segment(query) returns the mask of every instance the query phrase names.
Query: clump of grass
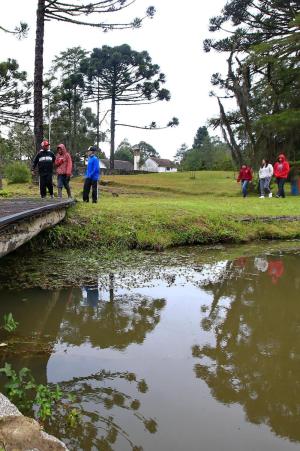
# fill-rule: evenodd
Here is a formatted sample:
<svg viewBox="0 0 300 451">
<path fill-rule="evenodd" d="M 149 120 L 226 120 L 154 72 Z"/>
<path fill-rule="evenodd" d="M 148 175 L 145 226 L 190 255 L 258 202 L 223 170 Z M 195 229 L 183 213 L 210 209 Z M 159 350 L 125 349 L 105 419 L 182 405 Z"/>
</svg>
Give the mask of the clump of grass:
<svg viewBox="0 0 300 451">
<path fill-rule="evenodd" d="M 25 163 L 19 162 L 15 162 L 9 163 L 5 168 L 5 176 L 9 183 L 28 183 L 30 180 L 31 175 L 28 167 Z"/>
</svg>

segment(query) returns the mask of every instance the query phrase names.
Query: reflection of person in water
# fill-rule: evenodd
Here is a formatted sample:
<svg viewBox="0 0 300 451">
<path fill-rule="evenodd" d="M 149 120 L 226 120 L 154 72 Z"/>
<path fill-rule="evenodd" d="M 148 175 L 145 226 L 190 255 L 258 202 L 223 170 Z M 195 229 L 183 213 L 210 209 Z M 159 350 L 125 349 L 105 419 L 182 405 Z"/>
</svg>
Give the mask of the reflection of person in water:
<svg viewBox="0 0 300 451">
<path fill-rule="evenodd" d="M 66 342 L 74 345 L 78 345 L 86 341 L 87 337 L 93 346 L 99 346 L 103 348 L 110 347 L 115 347 L 122 350 L 132 343 L 142 343 L 147 333 L 153 330 L 160 320 L 160 311 L 165 307 L 165 299 L 156 299 L 133 292 L 119 292 L 115 288 L 114 274 L 109 274 L 107 282 L 109 282 L 105 291 L 100 282 L 96 285 L 90 286 L 83 286 L 79 296 L 74 293 L 74 301 L 72 305 L 68 306 L 63 325 L 60 331 L 61 338 Z"/>
<path fill-rule="evenodd" d="M 100 295 L 98 286 L 83 286 L 82 289 L 82 296 L 85 304 L 91 307 L 97 307 L 98 303 L 100 299 Z"/>
<path fill-rule="evenodd" d="M 297 285 L 298 275 L 299 255 L 284 257 L 270 257 L 268 263 L 266 258 L 256 259 L 249 257 L 242 271 L 236 261 L 227 264 L 226 276 L 202 287 L 213 296 L 213 308 L 202 308 L 201 329 L 211 334 L 206 343 L 193 346 L 192 354 L 196 361 L 194 368 L 196 377 L 206 382 L 215 398 L 222 403 L 231 404 L 239 402 L 244 408 L 248 421 L 258 424 L 265 423 L 279 436 L 288 438 L 293 441 L 300 441 L 299 416 L 300 394 L 298 387 L 299 374 L 297 357 L 300 353 L 299 330 L 300 317 L 299 296 Z M 266 272 L 266 261 L 269 267 Z M 223 298 L 227 302 L 220 302 Z"/>
<path fill-rule="evenodd" d="M 277 284 L 279 279 L 281 278 L 284 273 L 284 265 L 282 260 L 273 260 L 269 262 L 268 267 L 268 274 L 271 276 L 273 285 L 274 284 Z"/>
<path fill-rule="evenodd" d="M 258 271 L 262 272 L 266 272 L 268 269 L 268 262 L 266 258 L 258 257 L 257 256 L 254 260 L 254 265 Z"/>
<path fill-rule="evenodd" d="M 238 267 L 243 268 L 245 267 L 247 262 L 247 258 L 245 257 L 240 257 L 234 260 L 234 264 Z"/>
</svg>

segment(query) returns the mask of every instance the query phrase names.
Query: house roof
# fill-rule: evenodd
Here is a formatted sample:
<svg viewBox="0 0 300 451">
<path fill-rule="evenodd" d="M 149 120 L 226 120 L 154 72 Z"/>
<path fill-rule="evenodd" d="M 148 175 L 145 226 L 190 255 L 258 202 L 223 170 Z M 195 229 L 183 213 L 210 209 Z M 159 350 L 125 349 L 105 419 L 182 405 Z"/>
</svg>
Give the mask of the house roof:
<svg viewBox="0 0 300 451">
<path fill-rule="evenodd" d="M 114 160 L 114 169 L 119 170 L 129 171 L 133 171 L 134 167 L 132 163 L 128 161 L 122 160 Z M 102 159 L 99 161 L 104 164 L 107 169 L 109 169 L 110 165 L 110 160 L 108 159 Z"/>
<path fill-rule="evenodd" d="M 162 159 L 154 157 L 150 157 L 152 160 L 156 162 L 159 167 L 166 167 L 175 168 L 176 166 L 171 160 L 167 159 Z"/>
</svg>

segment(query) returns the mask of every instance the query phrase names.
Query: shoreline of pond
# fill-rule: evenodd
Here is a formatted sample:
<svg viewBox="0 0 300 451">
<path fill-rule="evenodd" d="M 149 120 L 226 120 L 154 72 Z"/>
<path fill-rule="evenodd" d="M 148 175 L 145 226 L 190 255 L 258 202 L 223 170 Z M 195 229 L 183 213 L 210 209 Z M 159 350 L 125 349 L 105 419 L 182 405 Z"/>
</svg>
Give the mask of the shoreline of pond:
<svg viewBox="0 0 300 451">
<path fill-rule="evenodd" d="M 116 218 L 104 215 L 96 218 L 82 216 L 71 211 L 63 222 L 33 238 L 29 244 L 30 250 L 73 249 L 90 251 L 95 250 L 103 252 L 135 250 L 143 251 L 147 250 L 159 251 L 186 246 L 202 246 L 223 244 L 234 245 L 241 245 L 258 241 L 291 240 L 300 239 L 300 222 L 299 217 L 280 217 L 276 219 L 271 217 L 238 217 L 217 215 L 203 217 L 185 216 L 165 218 L 161 221 L 157 218 L 145 220 L 144 224 L 139 222 L 139 218 L 131 218 L 127 216 Z"/>
<path fill-rule="evenodd" d="M 298 252 L 300 248 L 300 240 L 272 241 L 256 241 L 246 244 L 213 244 L 205 246 L 182 246 L 158 252 L 151 250 L 138 250 L 100 249 L 93 248 L 88 251 L 77 249 L 57 249 L 31 250 L 28 254 L 28 249 L 24 248 L 4 257 L 0 261 L 0 284 L 3 289 L 20 289 L 37 287 L 43 289 L 59 289 L 74 286 L 91 285 L 97 282 L 104 286 L 108 284 L 109 274 L 120 274 L 123 284 L 129 286 L 139 283 L 141 278 L 147 280 L 156 273 L 169 275 L 169 271 L 173 268 L 182 268 L 183 273 L 188 274 L 189 270 L 222 260 L 230 260 L 257 255 L 272 255 L 290 252 Z"/>
</svg>

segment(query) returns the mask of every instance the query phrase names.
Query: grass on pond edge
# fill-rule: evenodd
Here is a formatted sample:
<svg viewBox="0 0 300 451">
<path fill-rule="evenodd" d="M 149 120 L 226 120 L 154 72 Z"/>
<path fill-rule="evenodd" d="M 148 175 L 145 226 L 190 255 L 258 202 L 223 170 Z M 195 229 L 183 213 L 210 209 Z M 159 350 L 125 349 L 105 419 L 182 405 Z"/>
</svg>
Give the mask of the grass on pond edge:
<svg viewBox="0 0 300 451">
<path fill-rule="evenodd" d="M 142 249 L 161 250 L 172 247 L 187 245 L 197 245 L 221 243 L 246 243 L 254 240 L 271 239 L 294 239 L 300 238 L 300 221 L 291 222 L 275 220 L 267 223 L 262 221 L 258 218 L 249 223 L 242 222 L 238 214 L 227 214 L 222 211 L 218 212 L 202 212 L 198 213 L 197 208 L 184 209 L 183 202 L 177 201 L 175 206 L 170 203 L 156 206 L 150 205 L 145 208 L 139 204 L 128 206 L 123 209 L 109 207 L 105 205 L 98 204 L 96 209 L 94 205 L 78 204 L 68 212 L 66 220 L 57 226 L 46 231 L 32 242 L 32 247 L 73 248 Z"/>
<path fill-rule="evenodd" d="M 194 173 L 192 178 L 190 173 L 155 174 L 120 176 L 107 176 L 102 178 L 106 185 L 100 187 L 101 196 L 98 204 L 85 204 L 80 201 L 73 207 L 69 209 L 66 219 L 57 226 L 47 230 L 30 242 L 34 249 L 48 248 L 139 249 L 154 249 L 158 250 L 184 245 L 224 243 L 245 243 L 253 240 L 270 239 L 300 239 L 300 222 L 274 221 L 266 223 L 259 219 L 263 216 L 296 216 L 300 214 L 300 197 L 289 196 L 285 199 L 259 199 L 257 194 L 253 194 L 244 200 L 240 195 L 239 185 L 235 181 L 233 172 L 202 171 Z M 38 195 L 38 186 L 29 185 L 5 185 L 9 196 Z M 71 184 L 75 197 L 81 200 L 82 178 L 73 178 Z M 256 218 L 252 223 L 241 222 L 241 219 L 248 216 Z"/>
</svg>

